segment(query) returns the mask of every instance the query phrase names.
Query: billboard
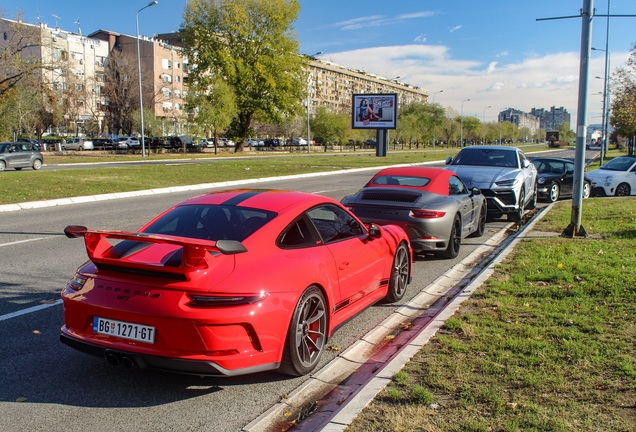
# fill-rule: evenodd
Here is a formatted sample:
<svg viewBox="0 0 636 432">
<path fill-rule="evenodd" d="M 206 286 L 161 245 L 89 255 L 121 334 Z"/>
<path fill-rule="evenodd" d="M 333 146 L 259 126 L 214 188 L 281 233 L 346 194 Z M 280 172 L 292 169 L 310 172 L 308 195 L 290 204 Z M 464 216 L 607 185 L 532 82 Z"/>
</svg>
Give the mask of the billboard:
<svg viewBox="0 0 636 432">
<path fill-rule="evenodd" d="M 389 94 L 353 94 L 352 99 L 352 128 L 357 129 L 396 129 L 397 125 L 397 94 L 393 93 Z"/>
</svg>

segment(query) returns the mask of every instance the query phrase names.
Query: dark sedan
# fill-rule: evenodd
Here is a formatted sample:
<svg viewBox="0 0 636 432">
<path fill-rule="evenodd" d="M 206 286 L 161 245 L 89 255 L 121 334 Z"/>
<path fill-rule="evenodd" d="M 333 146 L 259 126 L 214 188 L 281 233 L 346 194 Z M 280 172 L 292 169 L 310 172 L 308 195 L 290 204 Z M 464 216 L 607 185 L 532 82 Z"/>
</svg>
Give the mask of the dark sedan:
<svg viewBox="0 0 636 432">
<path fill-rule="evenodd" d="M 41 153 L 35 145 L 27 142 L 7 142 L 3 143 L 0 143 L 0 171 L 4 171 L 5 169 L 12 168 L 19 170 L 26 167 L 30 167 L 36 170 L 40 169 L 43 164 L 43 157 Z"/>
<path fill-rule="evenodd" d="M 571 197 L 573 193 L 574 171 L 574 162 L 568 159 L 556 158 L 533 158 L 532 161 L 538 171 L 538 198 L 544 201 L 554 202 L 563 197 Z M 591 180 L 586 177 L 583 186 L 583 198 L 589 198 L 591 191 Z"/>
</svg>

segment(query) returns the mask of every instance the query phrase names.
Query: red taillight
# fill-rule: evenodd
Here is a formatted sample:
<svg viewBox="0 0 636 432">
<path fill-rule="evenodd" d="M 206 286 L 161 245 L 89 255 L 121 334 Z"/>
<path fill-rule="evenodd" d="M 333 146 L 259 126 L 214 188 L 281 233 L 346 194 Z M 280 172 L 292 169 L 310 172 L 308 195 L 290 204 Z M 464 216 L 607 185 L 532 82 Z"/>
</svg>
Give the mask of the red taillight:
<svg viewBox="0 0 636 432">
<path fill-rule="evenodd" d="M 418 218 L 430 219 L 435 218 L 440 218 L 444 216 L 445 216 L 446 212 L 435 211 L 431 210 L 411 210 L 410 215 L 411 217 Z"/>
</svg>

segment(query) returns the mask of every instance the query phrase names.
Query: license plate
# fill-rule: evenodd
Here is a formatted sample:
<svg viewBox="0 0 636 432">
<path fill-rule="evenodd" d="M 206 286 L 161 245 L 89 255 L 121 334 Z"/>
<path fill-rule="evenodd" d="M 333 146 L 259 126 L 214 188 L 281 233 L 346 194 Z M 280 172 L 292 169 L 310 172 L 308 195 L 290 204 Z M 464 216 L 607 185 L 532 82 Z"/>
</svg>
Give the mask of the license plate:
<svg viewBox="0 0 636 432">
<path fill-rule="evenodd" d="M 107 319 L 95 316 L 93 320 L 93 332 L 95 333 L 109 335 L 131 340 L 139 341 L 152 344 L 155 339 L 155 328 L 151 326 L 146 326 L 128 322 Z"/>
</svg>

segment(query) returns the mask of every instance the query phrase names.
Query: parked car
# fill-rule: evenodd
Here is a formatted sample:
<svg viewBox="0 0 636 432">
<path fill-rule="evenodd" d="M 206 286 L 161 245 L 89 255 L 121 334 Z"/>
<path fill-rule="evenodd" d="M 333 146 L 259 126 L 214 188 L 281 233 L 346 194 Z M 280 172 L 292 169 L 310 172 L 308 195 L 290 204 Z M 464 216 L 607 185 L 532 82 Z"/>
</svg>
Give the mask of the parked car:
<svg viewBox="0 0 636 432">
<path fill-rule="evenodd" d="M 94 146 L 92 140 L 89 139 L 76 137 L 66 141 L 61 144 L 61 151 L 68 150 L 75 150 L 79 151 L 86 150 L 93 150 Z"/>
<path fill-rule="evenodd" d="M 257 138 L 248 138 L 246 142 L 246 146 L 255 147 L 265 146 L 264 145 L 264 141 Z"/>
<path fill-rule="evenodd" d="M 93 145 L 95 150 L 111 150 L 115 149 L 116 145 L 114 140 L 110 138 L 96 138 L 94 139 L 93 140 Z"/>
<path fill-rule="evenodd" d="M 293 138 L 292 141 L 292 145 L 296 145 L 301 146 L 307 145 L 307 140 L 301 137 L 297 137 L 299 138 Z"/>
<path fill-rule="evenodd" d="M 446 258 L 455 258 L 459 252 L 462 239 L 469 236 L 480 236 L 484 235 L 487 213 L 487 203 L 479 188 L 468 189 L 458 177 L 450 171 L 437 168 L 410 167 L 385 168 L 371 178 L 359 192 L 343 198 L 342 203 L 365 223 L 394 224 L 403 228 L 409 237 L 413 252 L 435 252 Z"/>
<path fill-rule="evenodd" d="M 488 215 L 493 218 L 500 217 L 505 214 L 509 220 L 521 222 L 525 209 L 535 209 L 537 201 L 537 170 L 521 150 L 514 147 L 498 146 L 472 146 L 462 148 L 454 158 L 450 157 L 446 160 L 447 169 L 455 172 L 468 188 L 478 187 L 487 199 Z"/>
<path fill-rule="evenodd" d="M 332 333 L 342 324 L 378 300 L 399 301 L 403 296 L 411 277 L 411 253 L 407 236 L 400 227 L 365 225 L 335 200 L 315 194 L 276 190 L 231 190 L 204 194 L 177 205 L 153 219 L 137 232 L 90 230 L 82 226 L 69 226 L 64 230 L 67 237 L 84 237 L 89 261 L 81 265 L 63 290 L 64 324 L 61 330 L 61 341 L 75 349 L 104 358 L 110 363 L 202 375 L 237 375 L 276 369 L 288 375 L 305 375 L 316 367 Z"/>
<path fill-rule="evenodd" d="M 272 138 L 264 140 L 264 145 L 267 147 L 277 147 L 281 145 L 281 140 L 276 138 Z"/>
<path fill-rule="evenodd" d="M 199 141 L 199 145 L 203 148 L 213 148 L 214 146 L 214 138 L 200 138 Z"/>
<path fill-rule="evenodd" d="M 541 157 L 531 159 L 538 172 L 538 198 L 543 201 L 554 202 L 563 197 L 571 197 L 573 193 L 574 173 L 574 162 L 568 159 L 558 158 L 547 158 Z M 589 198 L 591 191 L 591 182 L 589 178 L 584 178 L 582 194 L 582 198 Z"/>
<path fill-rule="evenodd" d="M 625 196 L 636 195 L 636 156 L 620 156 L 609 160 L 606 164 L 595 170 L 590 171 L 585 175 L 591 180 L 592 190 L 592 196 Z"/>
<path fill-rule="evenodd" d="M 233 140 L 226 138 L 219 138 L 219 146 L 235 147 L 235 143 Z"/>
<path fill-rule="evenodd" d="M 33 144 L 25 142 L 5 142 L 0 144 L 0 171 L 4 171 L 9 168 L 20 170 L 26 167 L 30 167 L 35 170 L 39 170 L 43 164 L 43 157 L 38 147 Z"/>
<path fill-rule="evenodd" d="M 200 149 L 199 145 L 193 141 L 192 137 L 186 136 L 172 136 L 169 141 L 171 149 L 191 151 L 195 149 Z"/>
</svg>

